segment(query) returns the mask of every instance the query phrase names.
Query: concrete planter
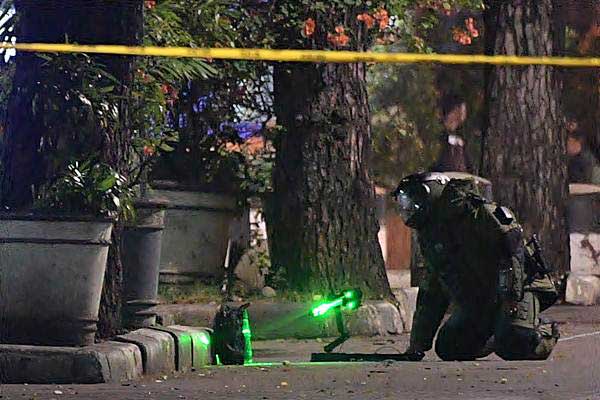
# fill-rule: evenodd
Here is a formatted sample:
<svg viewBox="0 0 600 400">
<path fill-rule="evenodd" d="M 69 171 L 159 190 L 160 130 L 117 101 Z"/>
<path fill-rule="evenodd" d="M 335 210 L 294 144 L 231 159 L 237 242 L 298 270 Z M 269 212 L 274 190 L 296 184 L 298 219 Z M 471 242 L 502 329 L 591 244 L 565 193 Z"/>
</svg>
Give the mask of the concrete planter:
<svg viewBox="0 0 600 400">
<path fill-rule="evenodd" d="M 223 266 L 226 254 L 229 231 L 235 205 L 235 200 L 229 196 L 184 190 L 174 182 L 153 182 L 152 198 L 159 197 L 169 202 L 166 212 L 161 254 L 160 271 L 160 282 L 167 283 L 190 283 L 198 279 L 222 279 L 224 272 Z"/>
<path fill-rule="evenodd" d="M 112 221 L 80 218 L 43 218 L 26 215 L 2 214 L 0 220 L 0 343 L 60 346 L 74 346 L 89 345 L 94 342 L 100 300 L 112 228 Z"/>
<path fill-rule="evenodd" d="M 164 208 L 169 204 L 165 201 L 136 201 L 136 220 L 126 226 L 124 230 L 121 245 L 124 274 L 124 295 L 123 318 L 125 326 L 129 328 L 144 328 L 154 325 L 156 320 L 156 314 L 149 309 L 158 304 L 157 294 L 158 290 L 159 270 L 165 214 Z"/>
</svg>

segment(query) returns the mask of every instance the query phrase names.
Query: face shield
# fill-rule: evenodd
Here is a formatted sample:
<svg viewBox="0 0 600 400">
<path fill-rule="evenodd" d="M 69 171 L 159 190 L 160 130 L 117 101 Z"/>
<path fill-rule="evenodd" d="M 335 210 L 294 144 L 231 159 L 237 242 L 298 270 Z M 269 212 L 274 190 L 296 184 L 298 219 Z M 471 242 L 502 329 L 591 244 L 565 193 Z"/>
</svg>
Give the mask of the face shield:
<svg viewBox="0 0 600 400">
<path fill-rule="evenodd" d="M 403 190 L 399 190 L 396 194 L 396 199 L 398 207 L 398 210 L 405 223 L 411 219 L 418 211 L 420 211 L 421 206 L 417 203 Z"/>
</svg>

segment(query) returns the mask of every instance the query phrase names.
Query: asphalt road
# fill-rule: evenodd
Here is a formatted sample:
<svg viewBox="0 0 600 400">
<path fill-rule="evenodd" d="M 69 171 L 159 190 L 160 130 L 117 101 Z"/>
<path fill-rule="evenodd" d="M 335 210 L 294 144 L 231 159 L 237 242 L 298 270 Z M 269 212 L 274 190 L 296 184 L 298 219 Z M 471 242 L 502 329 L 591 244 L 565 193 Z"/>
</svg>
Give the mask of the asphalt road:
<svg viewBox="0 0 600 400">
<path fill-rule="evenodd" d="M 458 399 L 600 399 L 600 307 L 556 307 L 551 313 L 561 324 L 562 338 L 549 360 L 538 362 L 505 362 L 494 356 L 475 362 L 441 362 L 432 354 L 428 354 L 425 361 L 413 363 L 357 363 L 313 364 L 305 362 L 313 351 L 318 351 L 325 343 L 318 341 L 272 341 L 255 343 L 255 359 L 267 363 L 244 367 L 211 367 L 178 377 L 160 377 L 123 385 L 73 385 L 53 386 L 31 385 L 6 385 L 0 388 L 1 399 L 269 399 Z M 343 351 L 369 351 L 390 352 L 401 351 L 406 347 L 407 335 L 382 338 L 354 338 L 344 346 Z"/>
</svg>

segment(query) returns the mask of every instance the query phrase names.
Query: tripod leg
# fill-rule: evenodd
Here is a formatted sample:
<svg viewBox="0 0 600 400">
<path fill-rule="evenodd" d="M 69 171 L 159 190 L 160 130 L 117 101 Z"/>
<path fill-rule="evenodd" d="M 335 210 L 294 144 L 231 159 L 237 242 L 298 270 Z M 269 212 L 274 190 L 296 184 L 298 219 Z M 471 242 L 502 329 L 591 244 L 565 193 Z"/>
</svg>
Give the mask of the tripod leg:
<svg viewBox="0 0 600 400">
<path fill-rule="evenodd" d="M 348 340 L 350 336 L 347 330 L 342 312 L 340 308 L 335 309 L 336 315 L 336 322 L 337 328 L 340 334 L 340 336 L 332 342 L 328 344 L 324 347 L 324 352 L 328 353 L 332 352 L 335 348 L 339 346 L 347 340 Z"/>
</svg>

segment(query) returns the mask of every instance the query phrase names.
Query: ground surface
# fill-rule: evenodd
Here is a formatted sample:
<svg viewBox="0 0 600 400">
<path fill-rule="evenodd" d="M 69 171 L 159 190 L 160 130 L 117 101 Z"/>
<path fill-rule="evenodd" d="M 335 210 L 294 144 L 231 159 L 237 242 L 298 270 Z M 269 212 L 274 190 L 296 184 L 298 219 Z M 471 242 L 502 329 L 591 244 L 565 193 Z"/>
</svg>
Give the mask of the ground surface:
<svg viewBox="0 0 600 400">
<path fill-rule="evenodd" d="M 440 362 L 432 353 L 421 363 L 362 363 L 314 364 L 306 363 L 311 352 L 321 350 L 323 343 L 315 340 L 258 342 L 254 344 L 256 360 L 273 363 L 246 367 L 211 367 L 179 377 L 161 377 L 125 385 L 74 385 L 52 386 L 28 385 L 6 385 L 0 388 L 0 399 L 254 399 L 445 399 L 600 399 L 600 307 L 561 307 L 553 308 L 550 315 L 561 322 L 562 338 L 550 359 L 542 362 L 504 362 L 493 356 L 474 362 Z M 406 348 L 407 335 L 384 338 L 354 338 L 344 346 L 343 351 L 369 351 L 392 352 Z"/>
</svg>

